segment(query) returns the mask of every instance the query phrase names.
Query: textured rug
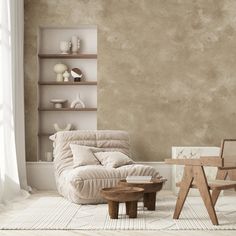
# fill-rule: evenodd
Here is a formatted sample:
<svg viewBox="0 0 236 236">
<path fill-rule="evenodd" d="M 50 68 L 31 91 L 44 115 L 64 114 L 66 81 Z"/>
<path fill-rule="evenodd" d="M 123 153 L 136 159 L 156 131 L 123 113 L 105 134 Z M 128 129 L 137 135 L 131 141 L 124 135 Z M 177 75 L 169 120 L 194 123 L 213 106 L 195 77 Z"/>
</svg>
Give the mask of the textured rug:
<svg viewBox="0 0 236 236">
<path fill-rule="evenodd" d="M 220 224 L 219 226 L 212 225 L 202 201 L 200 197 L 190 197 L 185 204 L 181 216 L 180 220 L 174 220 L 172 219 L 176 198 L 174 197 L 164 197 L 157 199 L 156 211 L 148 211 L 143 208 L 142 202 L 139 202 L 138 207 L 138 218 L 134 219 L 129 219 L 125 214 L 125 205 L 120 203 L 119 215 L 119 219 L 110 219 L 107 210 L 107 204 L 93 205 L 78 205 L 70 202 L 61 197 L 43 197 L 34 202 L 27 208 L 21 211 L 10 220 L 3 225 L 0 225 L 0 229 L 37 230 L 55 230 L 59 229 L 92 230 L 227 230 L 236 230 L 236 196 L 232 197 L 224 196 L 219 199 L 216 209 Z"/>
</svg>

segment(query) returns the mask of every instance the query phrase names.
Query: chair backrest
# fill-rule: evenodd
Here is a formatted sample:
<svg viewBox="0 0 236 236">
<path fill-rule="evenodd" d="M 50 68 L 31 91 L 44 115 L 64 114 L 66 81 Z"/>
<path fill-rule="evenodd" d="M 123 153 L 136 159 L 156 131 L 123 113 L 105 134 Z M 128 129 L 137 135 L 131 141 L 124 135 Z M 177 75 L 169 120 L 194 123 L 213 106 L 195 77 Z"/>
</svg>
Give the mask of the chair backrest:
<svg viewBox="0 0 236 236">
<path fill-rule="evenodd" d="M 71 151 L 70 144 L 75 144 L 87 146 L 96 147 L 104 149 L 108 151 L 120 151 L 124 153 L 130 157 L 130 149 L 129 136 L 126 131 L 114 130 L 77 130 L 75 131 L 61 131 L 49 137 L 53 142 L 54 151 L 53 149 L 54 158 L 54 164 L 56 175 L 60 175 L 64 170 L 72 168 L 73 164 L 73 156 Z"/>
<path fill-rule="evenodd" d="M 224 167 L 231 166 L 236 166 L 236 139 L 223 139 L 221 143 L 221 146 L 220 157 L 224 159 Z"/>
</svg>

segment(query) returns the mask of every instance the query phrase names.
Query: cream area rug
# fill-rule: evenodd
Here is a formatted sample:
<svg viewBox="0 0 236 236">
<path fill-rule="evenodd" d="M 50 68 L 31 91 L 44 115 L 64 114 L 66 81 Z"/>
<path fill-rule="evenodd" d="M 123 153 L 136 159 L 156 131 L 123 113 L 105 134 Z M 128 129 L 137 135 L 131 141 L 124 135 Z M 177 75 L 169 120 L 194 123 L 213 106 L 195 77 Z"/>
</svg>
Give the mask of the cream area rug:
<svg viewBox="0 0 236 236">
<path fill-rule="evenodd" d="M 110 219 L 108 213 L 107 204 L 91 205 L 80 205 L 74 204 L 61 197 L 42 197 L 34 202 L 25 209 L 20 211 L 11 219 L 0 226 L 0 229 L 37 230 L 61 230 L 65 229 L 84 230 L 196 230 L 236 230 L 236 196 L 222 196 L 217 203 L 216 209 L 220 225 L 216 226 L 212 225 L 201 198 L 197 197 L 189 197 L 186 202 L 179 220 L 173 220 L 172 217 L 175 205 L 176 199 L 174 196 L 168 197 L 157 198 L 156 207 L 156 211 L 148 211 L 143 208 L 142 202 L 139 202 L 138 207 L 138 218 L 134 219 L 129 219 L 125 214 L 125 205 L 120 203 L 119 215 L 119 219 Z"/>
</svg>

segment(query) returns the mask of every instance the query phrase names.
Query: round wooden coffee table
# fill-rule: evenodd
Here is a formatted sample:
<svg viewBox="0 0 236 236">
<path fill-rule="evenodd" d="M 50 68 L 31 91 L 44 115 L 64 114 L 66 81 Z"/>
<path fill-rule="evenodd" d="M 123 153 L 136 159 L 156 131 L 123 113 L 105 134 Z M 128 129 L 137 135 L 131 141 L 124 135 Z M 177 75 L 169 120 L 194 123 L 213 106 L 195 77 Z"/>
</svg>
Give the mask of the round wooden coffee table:
<svg viewBox="0 0 236 236">
<path fill-rule="evenodd" d="M 166 179 L 161 179 L 155 178 L 150 181 L 151 182 L 145 183 L 127 183 L 126 180 L 120 180 L 118 184 L 119 187 L 134 187 L 143 188 L 144 190 L 144 194 L 143 198 L 144 206 L 145 207 L 149 210 L 155 210 L 156 197 L 156 193 L 162 189 L 163 185 L 166 181 Z"/>
<path fill-rule="evenodd" d="M 105 188 L 101 190 L 101 194 L 108 202 L 108 206 L 109 214 L 111 219 L 118 219 L 119 205 L 120 202 L 125 202 L 126 206 L 126 213 L 129 217 L 130 218 L 137 218 L 137 203 L 139 199 L 143 197 L 144 190 L 143 188 L 135 187 L 114 187 L 112 188 Z"/>
</svg>

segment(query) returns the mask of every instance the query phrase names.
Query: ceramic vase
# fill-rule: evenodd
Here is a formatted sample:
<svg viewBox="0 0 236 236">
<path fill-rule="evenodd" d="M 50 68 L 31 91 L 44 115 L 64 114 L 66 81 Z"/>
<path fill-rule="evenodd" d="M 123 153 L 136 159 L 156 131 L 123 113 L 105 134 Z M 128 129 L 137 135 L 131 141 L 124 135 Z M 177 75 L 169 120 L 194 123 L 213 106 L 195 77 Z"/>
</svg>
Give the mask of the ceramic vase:
<svg viewBox="0 0 236 236">
<path fill-rule="evenodd" d="M 71 42 L 69 41 L 61 41 L 60 44 L 60 49 L 62 54 L 68 54 L 70 50 L 71 46 Z"/>
<path fill-rule="evenodd" d="M 66 70 L 63 74 L 64 80 L 64 82 L 69 82 L 70 73 Z"/>
<path fill-rule="evenodd" d="M 74 54 L 78 53 L 78 51 L 80 47 L 80 38 L 79 40 L 77 36 L 72 36 L 71 42 L 72 44 L 72 53 Z"/>
</svg>

